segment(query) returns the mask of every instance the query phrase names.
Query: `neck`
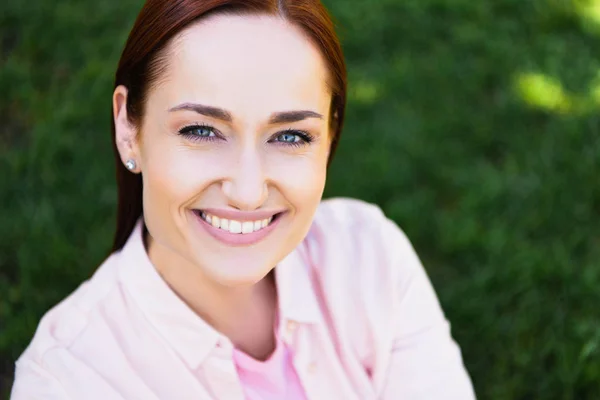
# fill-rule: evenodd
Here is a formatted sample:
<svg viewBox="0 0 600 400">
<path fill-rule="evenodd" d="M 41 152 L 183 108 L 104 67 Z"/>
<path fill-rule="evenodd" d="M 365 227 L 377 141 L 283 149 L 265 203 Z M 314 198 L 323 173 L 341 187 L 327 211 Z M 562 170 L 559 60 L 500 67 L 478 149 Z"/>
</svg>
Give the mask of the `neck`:
<svg viewBox="0 0 600 400">
<path fill-rule="evenodd" d="M 219 284 L 207 278 L 199 267 L 189 262 L 171 250 L 154 241 L 149 233 L 146 239 L 147 253 L 156 270 L 177 296 L 184 302 L 200 317 L 218 331 L 228 337 L 236 347 L 243 349 L 250 349 L 260 342 L 273 342 L 273 332 L 277 303 L 277 297 L 273 271 L 255 285 L 230 287 Z M 257 347 L 265 348 L 264 344 Z"/>
</svg>

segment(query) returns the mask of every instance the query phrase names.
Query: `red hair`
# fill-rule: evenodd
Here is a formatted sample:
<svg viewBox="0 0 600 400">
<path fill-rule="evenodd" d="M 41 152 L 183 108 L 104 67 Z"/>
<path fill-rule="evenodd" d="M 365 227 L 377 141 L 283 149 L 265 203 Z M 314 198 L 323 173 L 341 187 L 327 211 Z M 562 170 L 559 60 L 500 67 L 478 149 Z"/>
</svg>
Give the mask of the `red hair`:
<svg viewBox="0 0 600 400">
<path fill-rule="evenodd" d="M 329 163 L 338 144 L 344 118 L 347 80 L 345 63 L 340 43 L 335 32 L 333 23 L 327 11 L 319 0 L 147 0 L 139 14 L 127 40 L 117 68 L 114 87 L 122 85 L 128 88 L 127 108 L 128 118 L 134 125 L 139 126 L 144 113 L 145 101 L 149 90 L 163 72 L 168 64 L 168 55 L 167 48 L 172 38 L 191 24 L 206 16 L 220 13 L 276 15 L 283 18 L 301 29 L 321 51 L 328 70 L 332 97 L 330 109 L 330 125 L 332 136 Z M 112 251 L 121 250 L 142 213 L 142 182 L 140 174 L 131 174 L 122 163 L 115 141 L 115 127 L 112 121 L 112 136 L 116 165 L 118 192 L 117 224 Z"/>
</svg>

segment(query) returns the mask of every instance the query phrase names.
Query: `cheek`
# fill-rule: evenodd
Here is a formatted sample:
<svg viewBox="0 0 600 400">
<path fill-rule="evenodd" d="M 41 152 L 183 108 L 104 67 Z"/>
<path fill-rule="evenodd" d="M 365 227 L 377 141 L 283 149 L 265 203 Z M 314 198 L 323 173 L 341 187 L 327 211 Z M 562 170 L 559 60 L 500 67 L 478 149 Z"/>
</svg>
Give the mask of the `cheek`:
<svg viewBox="0 0 600 400">
<path fill-rule="evenodd" d="M 275 165 L 269 168 L 271 170 L 270 174 L 273 181 L 282 190 L 283 194 L 293 205 L 299 212 L 312 212 L 318 205 L 322 196 L 326 179 L 326 159 L 317 153 L 312 155 L 298 155 L 281 157 Z"/>
<path fill-rule="evenodd" d="M 175 208 L 195 198 L 210 181 L 214 178 L 215 168 L 211 168 L 219 158 L 218 152 L 212 151 L 201 151 L 184 146 L 177 138 L 173 139 L 164 140 L 145 146 L 143 175 L 145 191 L 149 193 L 148 200 L 155 202 L 168 203 Z"/>
</svg>

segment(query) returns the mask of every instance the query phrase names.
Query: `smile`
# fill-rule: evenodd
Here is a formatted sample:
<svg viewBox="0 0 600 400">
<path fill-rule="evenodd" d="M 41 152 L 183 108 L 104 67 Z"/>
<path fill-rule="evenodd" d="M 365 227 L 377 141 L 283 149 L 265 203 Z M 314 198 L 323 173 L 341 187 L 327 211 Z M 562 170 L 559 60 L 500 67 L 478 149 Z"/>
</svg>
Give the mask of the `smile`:
<svg viewBox="0 0 600 400">
<path fill-rule="evenodd" d="M 192 211 L 201 228 L 206 232 L 219 241 L 228 245 L 239 246 L 244 246 L 256 244 L 266 238 L 279 224 L 286 212 L 270 213 L 252 213 L 258 215 L 254 215 L 247 213 L 218 211 L 221 216 L 219 217 L 208 211 L 196 209 Z"/>
<path fill-rule="evenodd" d="M 201 210 L 200 216 L 203 220 L 210 224 L 214 227 L 234 234 L 248 234 L 259 231 L 267 227 L 273 220 L 273 216 L 267 219 L 251 221 L 239 221 L 230 219 L 220 218 L 205 212 Z"/>
</svg>

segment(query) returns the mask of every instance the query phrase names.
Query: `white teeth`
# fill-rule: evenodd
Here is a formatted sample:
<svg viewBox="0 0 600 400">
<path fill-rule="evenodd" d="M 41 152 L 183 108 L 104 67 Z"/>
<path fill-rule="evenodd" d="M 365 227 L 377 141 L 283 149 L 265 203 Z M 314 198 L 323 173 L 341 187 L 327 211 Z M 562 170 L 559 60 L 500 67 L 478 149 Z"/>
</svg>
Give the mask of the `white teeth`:
<svg viewBox="0 0 600 400">
<path fill-rule="evenodd" d="M 241 226 L 241 232 L 245 234 L 248 233 L 252 233 L 254 230 L 254 223 L 252 222 L 243 222 Z"/>
<path fill-rule="evenodd" d="M 201 211 L 201 217 L 207 222 L 213 226 L 213 227 L 228 231 L 235 234 L 248 234 L 263 229 L 269 225 L 273 218 L 271 217 L 267 219 L 252 221 L 243 221 L 229 220 L 224 218 L 220 218 Z"/>
<path fill-rule="evenodd" d="M 233 220 L 229 221 L 229 231 L 232 233 L 241 233 L 242 231 L 242 224 L 238 221 Z"/>
</svg>

